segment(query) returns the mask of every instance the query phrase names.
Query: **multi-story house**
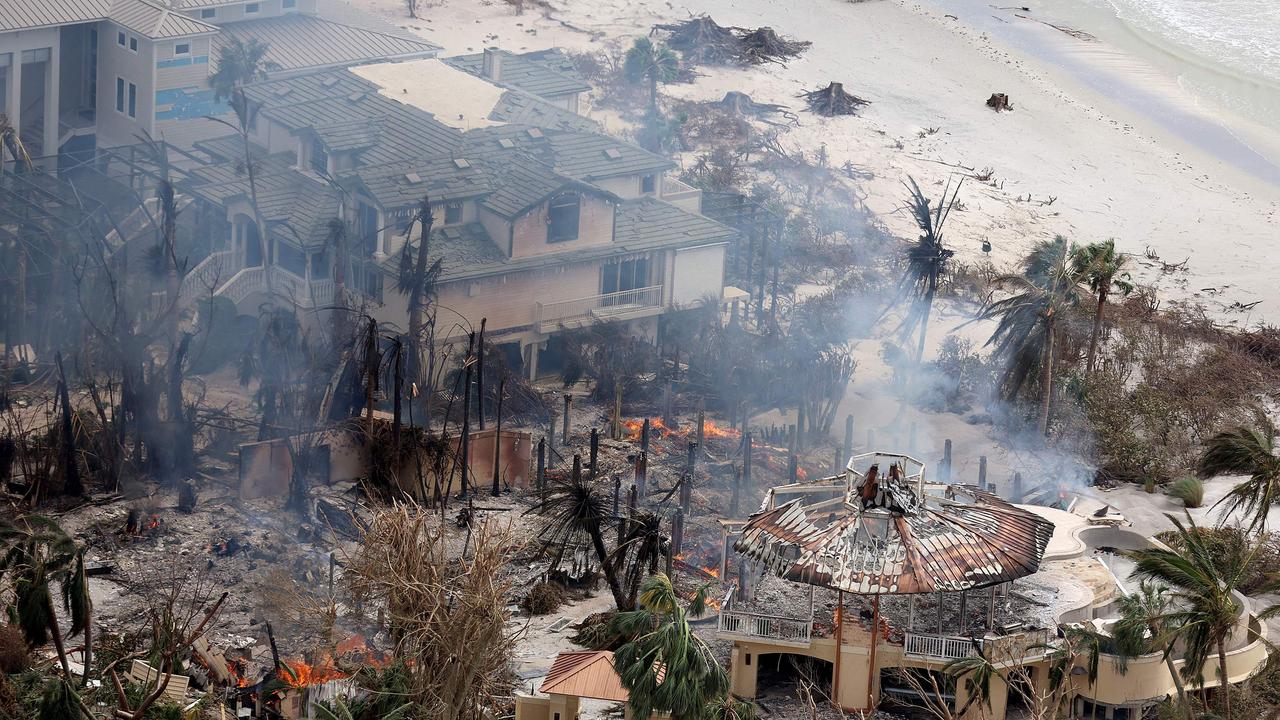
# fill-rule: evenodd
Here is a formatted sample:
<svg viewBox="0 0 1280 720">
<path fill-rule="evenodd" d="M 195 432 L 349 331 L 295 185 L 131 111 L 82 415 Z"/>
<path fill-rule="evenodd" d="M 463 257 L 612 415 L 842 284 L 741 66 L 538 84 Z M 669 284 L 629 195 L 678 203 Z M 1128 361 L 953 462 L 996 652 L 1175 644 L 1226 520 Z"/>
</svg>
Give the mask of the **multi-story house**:
<svg viewBox="0 0 1280 720">
<path fill-rule="evenodd" d="M 0 110 L 17 128 L 30 155 L 47 158 L 137 142 L 138 135 L 147 134 L 184 144 L 195 138 L 221 133 L 220 125 L 199 119 L 227 112 L 226 106 L 215 102 L 207 78 L 216 68 L 217 50 L 232 39 L 257 39 L 270 47 L 265 62 L 269 75 L 284 75 L 391 58 L 402 59 L 434 56 L 439 47 L 406 32 L 356 13 L 347 5 L 331 0 L 25 0 L 0 3 Z"/>
<path fill-rule="evenodd" d="M 571 111 L 586 85 L 557 65 L 555 53 L 539 53 L 523 75 L 497 85 L 483 67 L 514 65 L 522 57 L 491 49 L 481 56 L 481 69 L 473 74 L 451 61 L 426 59 L 289 75 L 250 85 L 245 92 L 258 114 L 248 141 L 256 159 L 256 194 L 269 236 L 264 246 L 251 201 L 252 190 L 243 171 L 244 139 L 232 135 L 195 142 L 193 156 L 203 160 L 178 182 L 204 227 L 212 229 L 216 251 L 196 264 L 183 285 L 187 301 L 210 294 L 232 300 L 241 313 L 253 313 L 266 299 L 295 304 L 308 317 L 319 318 L 333 305 L 336 279 L 332 221 L 339 218 L 349 230 L 342 281 L 349 304 L 363 304 L 373 317 L 405 330 L 408 298 L 393 289 L 406 243 L 421 244 L 418 228 L 405 235 L 423 197 L 430 199 L 435 228 L 427 244 L 429 256 L 443 263 L 436 290 L 440 334 L 464 333 L 486 317 L 489 336 L 515 365 L 534 376 L 557 368 L 559 331 L 606 319 L 622 321 L 637 335 L 652 336 L 663 311 L 722 297 L 725 251 L 735 231 L 700 215 L 700 193 L 666 174 L 674 167 L 670 160 L 601 133 L 592 121 Z M 553 88 L 551 100 L 521 88 Z"/>
</svg>

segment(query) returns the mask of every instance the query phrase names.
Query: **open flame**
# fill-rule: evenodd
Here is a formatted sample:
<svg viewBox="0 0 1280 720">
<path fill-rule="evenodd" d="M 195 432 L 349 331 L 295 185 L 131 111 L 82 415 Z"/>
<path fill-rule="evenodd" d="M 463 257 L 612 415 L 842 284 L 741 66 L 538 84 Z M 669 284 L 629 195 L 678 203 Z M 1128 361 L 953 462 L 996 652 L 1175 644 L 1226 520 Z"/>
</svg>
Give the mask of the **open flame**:
<svg viewBox="0 0 1280 720">
<path fill-rule="evenodd" d="M 349 677 L 347 673 L 342 672 L 335 667 L 331 657 L 326 656 L 315 664 L 311 664 L 298 660 L 286 660 L 281 662 L 288 670 L 282 669 L 279 673 L 279 678 L 289 686 L 295 688 L 303 688 Z"/>
<path fill-rule="evenodd" d="M 668 427 L 659 417 L 649 418 L 650 432 L 661 438 L 679 437 L 684 438 L 697 437 L 696 423 L 686 427 Z M 704 439 L 715 438 L 726 438 L 735 439 L 741 436 L 740 431 L 719 425 L 708 419 L 704 419 L 703 428 Z M 622 424 L 626 431 L 627 440 L 639 441 L 643 430 L 644 418 L 624 420 Z"/>
</svg>

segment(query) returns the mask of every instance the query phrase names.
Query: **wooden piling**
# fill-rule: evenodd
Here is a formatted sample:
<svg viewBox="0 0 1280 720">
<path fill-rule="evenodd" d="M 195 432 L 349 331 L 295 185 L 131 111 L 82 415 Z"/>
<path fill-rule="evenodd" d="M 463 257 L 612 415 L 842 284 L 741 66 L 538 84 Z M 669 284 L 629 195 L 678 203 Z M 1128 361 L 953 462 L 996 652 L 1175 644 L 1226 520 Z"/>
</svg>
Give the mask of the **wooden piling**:
<svg viewBox="0 0 1280 720">
<path fill-rule="evenodd" d="M 649 418 L 645 418 L 642 424 L 640 440 L 640 448 L 642 453 L 647 453 L 649 446 L 650 424 Z"/>
<path fill-rule="evenodd" d="M 797 405 L 797 417 L 795 438 L 797 451 L 801 450 L 805 447 L 806 419 L 805 403 L 801 400 Z"/>
<path fill-rule="evenodd" d="M 562 431 L 561 433 L 562 441 L 568 448 L 570 435 L 570 420 L 572 397 L 570 393 L 565 393 L 564 398 L 564 411 L 562 421 Z"/>
<path fill-rule="evenodd" d="M 537 454 L 536 487 L 540 497 L 545 497 L 546 481 L 546 439 L 539 439 Z"/>
<path fill-rule="evenodd" d="M 788 435 L 788 472 L 789 482 L 793 483 L 797 482 L 798 472 L 797 442 L 797 428 L 794 424 L 789 426 Z"/>
<path fill-rule="evenodd" d="M 940 471 L 942 483 L 950 483 L 952 476 L 952 454 L 953 446 L 951 438 L 944 441 L 944 451 Z"/>
<path fill-rule="evenodd" d="M 599 443 L 599 436 L 598 429 L 593 427 L 590 434 L 589 449 L 589 477 L 595 479 L 597 475 Z"/>
<path fill-rule="evenodd" d="M 978 484 L 979 489 L 987 490 L 987 470 L 988 460 L 985 455 L 979 457 Z"/>
</svg>

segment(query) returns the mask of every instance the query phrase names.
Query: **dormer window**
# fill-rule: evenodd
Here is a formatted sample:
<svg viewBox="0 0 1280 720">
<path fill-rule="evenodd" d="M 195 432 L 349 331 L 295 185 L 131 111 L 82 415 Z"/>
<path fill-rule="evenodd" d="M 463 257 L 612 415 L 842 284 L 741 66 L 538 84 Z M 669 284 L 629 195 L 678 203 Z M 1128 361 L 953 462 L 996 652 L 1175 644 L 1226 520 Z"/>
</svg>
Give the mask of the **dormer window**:
<svg viewBox="0 0 1280 720">
<path fill-rule="evenodd" d="M 251 15 L 258 14 L 260 9 L 259 3 L 249 3 L 244 6 L 244 14 Z"/>
<path fill-rule="evenodd" d="M 641 192 L 644 194 L 653 194 L 656 190 L 656 176 L 652 174 L 642 176 L 641 181 Z"/>
<path fill-rule="evenodd" d="M 563 193 L 552 198 L 549 204 L 548 215 L 548 242 L 560 242 L 578 239 L 579 233 L 580 197 L 575 193 Z"/>
<path fill-rule="evenodd" d="M 217 16 L 217 12 L 215 8 L 205 8 L 200 11 L 200 15 L 201 19 L 215 19 Z"/>
<path fill-rule="evenodd" d="M 459 202 L 448 202 L 445 206 L 444 224 L 448 225 L 459 224 L 462 220 L 462 204 Z"/>
</svg>

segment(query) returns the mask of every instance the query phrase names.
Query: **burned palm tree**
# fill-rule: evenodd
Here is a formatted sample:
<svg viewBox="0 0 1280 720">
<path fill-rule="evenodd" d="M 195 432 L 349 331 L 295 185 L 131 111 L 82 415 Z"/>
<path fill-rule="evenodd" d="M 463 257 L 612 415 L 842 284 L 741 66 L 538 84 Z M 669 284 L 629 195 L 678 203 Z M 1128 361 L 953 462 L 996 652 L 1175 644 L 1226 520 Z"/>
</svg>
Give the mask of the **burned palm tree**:
<svg viewBox="0 0 1280 720">
<path fill-rule="evenodd" d="M 7 152 L 10 161 L 14 163 L 17 170 L 30 172 L 33 168 L 33 163 L 21 139 L 17 128 L 5 114 L 0 113 L 0 174 L 4 173 L 5 158 L 4 156 Z"/>
<path fill-rule="evenodd" d="M 410 364 L 409 376 L 420 391 L 424 390 L 430 396 L 429 379 L 433 376 L 435 362 L 434 349 L 434 313 L 431 309 L 435 296 L 436 285 L 443 268 L 441 258 L 429 263 L 430 240 L 434 221 L 429 197 L 424 195 L 405 233 L 406 241 L 402 252 L 397 280 L 397 290 L 408 297 Z M 419 228 L 419 241 L 416 250 L 411 242 L 414 225 Z M 430 421 L 428 416 L 424 422 L 429 425 Z"/>
<path fill-rule="evenodd" d="M 927 340 L 927 331 L 933 303 L 941 280 L 954 253 L 943 241 L 943 232 L 946 221 L 955 205 L 963 180 L 957 182 L 953 191 L 948 183 L 937 205 L 933 206 L 912 177 L 903 184 L 909 192 L 907 207 L 920 233 L 915 243 L 908 248 L 905 255 L 906 265 L 900 297 L 911 296 L 911 306 L 902 324 L 902 329 L 918 332 L 917 347 L 914 360 L 917 366 L 922 362 Z"/>
</svg>

